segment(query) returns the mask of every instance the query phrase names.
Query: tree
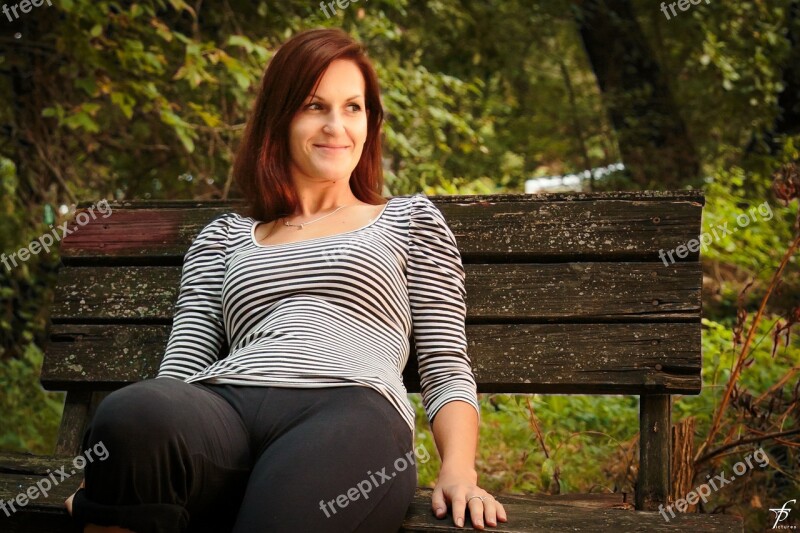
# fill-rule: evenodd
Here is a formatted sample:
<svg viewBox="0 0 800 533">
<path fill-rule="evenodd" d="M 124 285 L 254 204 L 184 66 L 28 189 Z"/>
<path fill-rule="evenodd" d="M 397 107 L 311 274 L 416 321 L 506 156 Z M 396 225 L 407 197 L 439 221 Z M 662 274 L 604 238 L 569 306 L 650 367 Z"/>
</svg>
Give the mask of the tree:
<svg viewBox="0 0 800 533">
<path fill-rule="evenodd" d="M 655 58 L 637 20 L 630 0 L 587 0 L 577 5 L 575 15 L 581 37 L 603 95 L 606 108 L 619 140 L 619 146 L 623 161 L 635 182 L 645 189 L 677 188 L 684 183 L 699 184 L 699 158 L 661 68 Z"/>
</svg>

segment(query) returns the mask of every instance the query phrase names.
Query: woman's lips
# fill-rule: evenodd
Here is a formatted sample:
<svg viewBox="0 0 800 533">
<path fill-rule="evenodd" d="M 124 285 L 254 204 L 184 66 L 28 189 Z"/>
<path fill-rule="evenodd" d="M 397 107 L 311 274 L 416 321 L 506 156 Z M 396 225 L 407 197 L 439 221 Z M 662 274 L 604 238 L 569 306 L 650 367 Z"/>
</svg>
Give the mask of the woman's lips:
<svg viewBox="0 0 800 533">
<path fill-rule="evenodd" d="M 326 153 L 336 154 L 337 153 L 343 153 L 350 147 L 346 146 L 322 145 L 313 145 L 317 148 L 321 150 Z"/>
</svg>

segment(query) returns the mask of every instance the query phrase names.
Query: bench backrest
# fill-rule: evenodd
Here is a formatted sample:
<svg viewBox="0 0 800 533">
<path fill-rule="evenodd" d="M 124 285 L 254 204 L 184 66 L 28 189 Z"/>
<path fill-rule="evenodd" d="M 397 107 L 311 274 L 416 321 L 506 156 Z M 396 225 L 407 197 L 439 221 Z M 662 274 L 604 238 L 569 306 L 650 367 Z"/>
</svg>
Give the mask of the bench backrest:
<svg viewBox="0 0 800 533">
<path fill-rule="evenodd" d="M 671 479 L 671 394 L 698 394 L 701 389 L 701 271 L 698 248 L 686 249 L 700 234 L 704 198 L 701 191 L 647 191 L 618 193 L 463 196 L 430 196 L 444 215 L 457 240 L 466 272 L 468 350 L 480 392 L 535 393 L 619 393 L 640 395 L 640 461 L 635 493 L 636 508 L 652 510 L 667 500 Z M 41 379 L 46 389 L 68 391 L 56 454 L 77 456 L 85 426 L 107 391 L 156 375 L 170 331 L 173 305 L 178 297 L 183 256 L 199 231 L 218 214 L 237 210 L 237 204 L 220 202 L 128 202 L 112 206 L 112 215 L 89 221 L 85 214 L 62 243 L 63 266 L 59 273 Z M 403 377 L 409 392 L 419 392 L 416 358 L 413 351 Z"/>
<path fill-rule="evenodd" d="M 700 352 L 701 270 L 697 251 L 671 262 L 665 253 L 699 236 L 703 198 L 699 191 L 621 193 L 466 196 L 431 196 L 455 234 L 466 270 L 468 348 L 480 392 L 549 393 L 666 393 L 697 394 L 701 388 Z M 51 390 L 110 390 L 155 375 L 169 335 L 173 306 L 178 294 L 183 256 L 200 229 L 218 214 L 237 209 L 237 203 L 207 202 L 133 202 L 114 205 L 109 218 L 98 217 L 85 225 L 70 224 L 75 231 L 62 241 L 63 266 L 60 270 L 51 313 L 51 333 L 42 372 L 42 385 Z M 419 392 L 416 358 L 412 355 L 404 375 L 409 392 Z"/>
</svg>

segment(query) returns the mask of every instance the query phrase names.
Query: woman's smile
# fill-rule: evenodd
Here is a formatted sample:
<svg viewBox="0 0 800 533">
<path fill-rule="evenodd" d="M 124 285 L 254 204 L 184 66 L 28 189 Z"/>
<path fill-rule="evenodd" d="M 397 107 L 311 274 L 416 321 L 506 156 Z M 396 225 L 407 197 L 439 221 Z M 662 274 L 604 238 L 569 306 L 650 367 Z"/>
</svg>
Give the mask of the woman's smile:
<svg viewBox="0 0 800 533">
<path fill-rule="evenodd" d="M 342 153 L 346 153 L 350 146 L 345 146 L 325 144 L 315 144 L 314 147 L 320 149 L 323 153 L 328 154 L 337 155 Z"/>
</svg>

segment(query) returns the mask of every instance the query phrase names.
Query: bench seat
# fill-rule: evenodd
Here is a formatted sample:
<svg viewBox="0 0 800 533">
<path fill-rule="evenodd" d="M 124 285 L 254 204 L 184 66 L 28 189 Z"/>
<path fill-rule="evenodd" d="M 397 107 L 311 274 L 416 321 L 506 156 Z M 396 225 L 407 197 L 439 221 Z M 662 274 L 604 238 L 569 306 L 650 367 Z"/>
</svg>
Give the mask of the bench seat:
<svg viewBox="0 0 800 533">
<path fill-rule="evenodd" d="M 678 514 L 667 523 L 659 513 L 633 510 L 633 494 L 603 494 L 529 495 L 507 494 L 494 494 L 503 504 L 510 516 L 510 522 L 486 529 L 500 533 L 587 531 L 636 532 L 672 532 L 679 531 L 708 533 L 742 531 L 741 519 L 730 515 Z M 62 502 L 79 487 L 81 477 L 76 474 L 54 488 L 48 498 L 34 500 L 9 518 L 0 513 L 0 531 L 7 533 L 37 532 L 42 533 L 75 533 Z M 70 464 L 72 457 L 46 457 L 23 454 L 0 454 L 0 497 L 7 501 L 32 486 L 49 472 Z M 406 516 L 402 532 L 437 532 L 460 529 L 453 526 L 451 515 L 439 520 L 431 513 L 431 488 L 418 487 L 412 504 Z M 472 529 L 469 520 L 465 527 Z"/>
</svg>

